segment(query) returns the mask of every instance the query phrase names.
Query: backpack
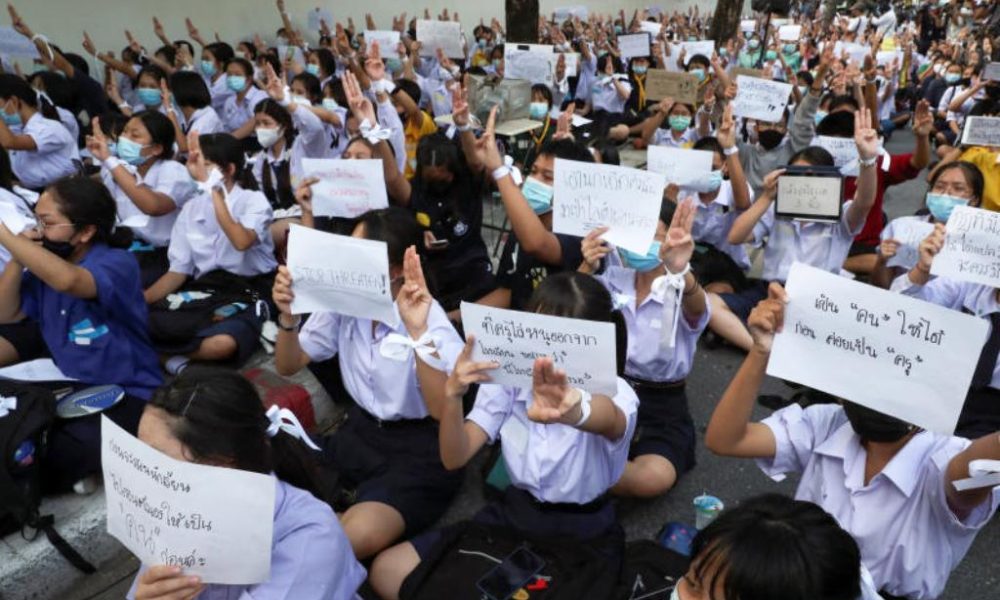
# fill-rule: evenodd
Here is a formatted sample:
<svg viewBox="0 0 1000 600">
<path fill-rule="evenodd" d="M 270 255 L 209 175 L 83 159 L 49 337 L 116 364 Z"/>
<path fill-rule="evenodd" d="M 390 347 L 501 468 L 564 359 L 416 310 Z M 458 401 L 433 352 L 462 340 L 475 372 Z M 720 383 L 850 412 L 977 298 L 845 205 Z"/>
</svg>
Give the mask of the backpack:
<svg viewBox="0 0 1000 600">
<path fill-rule="evenodd" d="M 667 548 L 652 540 L 636 540 L 626 545 L 622 576 L 618 592 L 614 595 L 615 600 L 669 600 L 673 589 L 689 568 L 690 558 Z"/>
<path fill-rule="evenodd" d="M 316 419 L 310 393 L 304 386 L 295 383 L 269 369 L 256 367 L 247 369 L 242 372 L 243 376 L 254 385 L 261 397 L 265 408 L 269 408 L 274 405 L 288 409 L 293 413 L 307 432 L 313 432 L 316 428 Z"/>
<path fill-rule="evenodd" d="M 76 552 L 54 529 L 52 515 L 39 515 L 42 492 L 41 462 L 46 450 L 47 433 L 55 418 L 55 394 L 46 388 L 0 379 L 0 401 L 4 407 L 0 412 L 0 494 L 0 537 L 19 531 L 25 538 L 31 540 L 25 533 L 26 528 L 44 532 L 51 543 L 74 566 L 86 574 L 97 570 Z"/>
<path fill-rule="evenodd" d="M 187 342 L 196 337 L 199 332 L 218 322 L 248 309 L 257 310 L 257 302 L 261 297 L 253 282 L 246 278 L 221 270 L 216 270 L 207 273 L 193 281 L 189 281 L 182 289 L 151 305 L 149 309 L 149 330 L 151 338 L 156 345 L 167 345 Z"/>
</svg>

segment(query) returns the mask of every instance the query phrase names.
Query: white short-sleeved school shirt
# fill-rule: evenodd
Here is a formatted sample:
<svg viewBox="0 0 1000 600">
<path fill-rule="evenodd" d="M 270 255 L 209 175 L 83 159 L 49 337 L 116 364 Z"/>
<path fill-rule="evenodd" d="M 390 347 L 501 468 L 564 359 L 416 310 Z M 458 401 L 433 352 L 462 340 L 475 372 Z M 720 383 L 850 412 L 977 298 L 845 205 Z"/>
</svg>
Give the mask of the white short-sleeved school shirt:
<svg viewBox="0 0 1000 600">
<path fill-rule="evenodd" d="M 56 106 L 55 108 L 58 114 L 60 121 L 69 132 L 74 140 L 79 140 L 79 135 L 80 131 L 79 127 L 79 123 L 75 116 L 68 110 L 64 108 Z"/>
<path fill-rule="evenodd" d="M 196 132 L 200 135 L 205 135 L 226 132 L 225 127 L 214 107 L 207 106 L 195 111 L 187 121 L 183 128 L 184 133 Z"/>
<path fill-rule="evenodd" d="M 627 91 L 625 98 L 620 96 L 611 78 L 605 75 L 601 75 L 591 86 L 591 106 L 594 111 L 603 110 L 612 113 L 623 113 L 628 96 L 631 92 L 632 86 L 626 79 L 619 79 L 620 83 Z"/>
<path fill-rule="evenodd" d="M 768 236 L 764 252 L 764 263 L 762 279 L 766 281 L 785 281 L 792 264 L 797 261 L 837 274 L 847 257 L 854 238 L 863 228 L 863 222 L 853 231 L 848 222 L 848 213 L 853 201 L 849 201 L 843 205 L 841 219 L 837 222 L 815 222 L 775 217 L 775 207 L 774 203 L 754 229 L 755 241 L 760 242 L 762 234 Z"/>
<path fill-rule="evenodd" d="M 235 92 L 228 87 L 227 78 L 226 74 L 221 74 L 213 81 L 209 78 L 205 77 L 205 82 L 208 87 L 211 98 L 211 106 L 218 114 L 222 114 L 226 101 L 231 97 L 235 96 Z"/>
<path fill-rule="evenodd" d="M 688 128 L 678 137 L 674 137 L 671 129 L 659 127 L 654 133 L 652 145 L 669 147 L 674 148 L 691 148 L 700 138 L 695 128 Z"/>
<path fill-rule="evenodd" d="M 272 217 L 272 208 L 262 193 L 243 189 L 235 184 L 226 196 L 225 203 L 233 219 L 245 228 L 253 230 L 258 239 L 249 249 L 241 252 L 234 247 L 218 223 L 211 194 L 200 192 L 195 194 L 184 204 L 173 226 L 168 252 L 170 271 L 196 277 L 213 270 L 223 269 L 237 275 L 249 277 L 271 272 L 278 266 L 273 253 L 274 246 L 269 227 Z"/>
<path fill-rule="evenodd" d="M 173 226 L 185 202 L 198 191 L 185 166 L 173 160 L 155 160 L 144 176 L 140 174 L 137 168 L 129 165 L 124 165 L 136 178 L 137 185 L 146 187 L 170 197 L 176 206 L 175 210 L 165 215 L 149 216 L 147 224 L 140 226 L 129 226 L 136 237 L 156 247 L 165 247 L 169 245 Z M 115 181 L 113 174 L 107 168 L 102 168 L 101 173 L 102 180 L 114 197 L 116 202 L 119 222 L 122 223 L 139 218 L 144 214 L 141 210 Z"/>
<path fill-rule="evenodd" d="M 36 146 L 34 151 L 15 150 L 10 152 L 13 172 L 22 185 L 34 189 L 40 189 L 61 178 L 77 173 L 80 157 L 76 141 L 61 121 L 49 120 L 37 112 L 23 125 L 19 132 L 17 127 L 12 128 L 12 133 L 31 136 Z"/>
<path fill-rule="evenodd" d="M 717 196 L 707 203 L 701 200 L 697 193 L 692 195 L 695 201 L 696 211 L 695 219 L 692 228 L 692 237 L 698 242 L 709 244 L 728 255 L 745 271 L 751 267 L 749 257 L 743 244 L 729 244 L 728 235 L 736 219 L 743 211 L 736 210 L 733 206 L 733 190 L 731 181 L 723 181 Z M 747 182 L 748 198 L 749 202 L 753 203 L 754 197 L 752 188 Z"/>
<path fill-rule="evenodd" d="M 562 424 L 540 424 L 527 418 L 527 409 L 533 400 L 531 388 L 513 388 L 496 385 L 481 385 L 475 404 L 467 419 L 481 428 L 493 444 L 499 436 L 504 459 L 512 484 L 543 502 L 586 504 L 598 498 L 619 480 L 624 470 L 635 425 L 639 400 L 625 379 L 618 378 L 618 389 L 612 400 L 626 417 L 626 431 L 615 441 Z"/>
<path fill-rule="evenodd" d="M 254 118 L 254 110 L 258 103 L 268 98 L 267 93 L 248 83 L 249 88 L 241 101 L 237 94 L 233 94 L 226 99 L 220 112 L 226 131 L 232 133 Z"/>
<path fill-rule="evenodd" d="M 878 588 L 894 595 L 917 599 L 933 599 L 941 594 L 951 572 L 968 550 L 976 534 L 988 521 L 1000 502 L 1000 488 L 995 488 L 992 497 L 961 520 L 948 507 L 945 488 L 947 467 L 950 460 L 971 445 L 967 439 L 924 431 L 916 434 L 868 484 L 864 483 L 866 452 L 840 405 L 823 404 L 803 409 L 796 404 L 781 410 L 762 421 L 775 435 L 776 451 L 773 459 L 756 461 L 765 474 L 779 480 L 787 473 L 800 472 L 801 478 L 795 497 L 818 505 L 836 518 L 839 524 L 855 538 L 861 550 L 862 561 L 871 573 Z"/>
</svg>

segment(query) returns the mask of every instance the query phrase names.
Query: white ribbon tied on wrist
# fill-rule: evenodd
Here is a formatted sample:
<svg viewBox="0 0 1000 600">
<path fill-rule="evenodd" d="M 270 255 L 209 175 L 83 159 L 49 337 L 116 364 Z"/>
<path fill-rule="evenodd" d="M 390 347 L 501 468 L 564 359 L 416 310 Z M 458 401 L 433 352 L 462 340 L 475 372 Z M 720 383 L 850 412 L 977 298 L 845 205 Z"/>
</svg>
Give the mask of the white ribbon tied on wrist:
<svg viewBox="0 0 1000 600">
<path fill-rule="evenodd" d="M 0 418 L 5 417 L 11 411 L 16 410 L 17 406 L 17 399 L 9 397 L 0 397 Z"/>
<path fill-rule="evenodd" d="M 656 278 L 651 285 L 651 293 L 662 294 L 663 314 L 663 323 L 670 325 L 663 329 L 660 343 L 661 347 L 674 348 L 676 343 L 676 336 L 681 310 L 682 295 L 685 288 L 685 276 L 690 270 L 689 263 L 682 272 L 674 274 L 667 270 L 666 274 Z"/>
<path fill-rule="evenodd" d="M 287 409 L 274 405 L 268 409 L 266 415 L 270 422 L 267 431 L 268 437 L 273 437 L 282 431 L 300 440 L 312 449 L 317 451 L 321 450 L 312 441 L 293 412 Z"/>
<path fill-rule="evenodd" d="M 382 128 L 377 125 L 373 125 L 369 119 L 365 119 L 360 125 L 359 130 L 362 137 L 372 144 L 377 144 L 381 141 L 388 141 L 391 136 L 391 130 L 387 128 Z"/>
<path fill-rule="evenodd" d="M 969 478 L 954 481 L 953 484 L 956 490 L 960 492 L 967 490 L 1000 485 L 1000 461 L 987 459 L 970 460 L 969 467 Z"/>
<path fill-rule="evenodd" d="M 425 364 L 439 371 L 447 371 L 446 361 L 435 355 L 438 351 L 438 340 L 427 331 L 419 339 L 415 341 L 408 337 L 397 333 L 389 333 L 380 344 L 380 353 L 383 357 L 400 362 L 408 360 L 412 353 L 416 353 Z"/>
<path fill-rule="evenodd" d="M 514 183 L 519 187 L 522 185 L 523 179 L 522 175 L 519 169 L 514 166 L 514 159 L 509 155 L 505 155 L 503 159 L 504 161 L 504 165 L 508 167 L 511 171 L 510 175 Z"/>
</svg>

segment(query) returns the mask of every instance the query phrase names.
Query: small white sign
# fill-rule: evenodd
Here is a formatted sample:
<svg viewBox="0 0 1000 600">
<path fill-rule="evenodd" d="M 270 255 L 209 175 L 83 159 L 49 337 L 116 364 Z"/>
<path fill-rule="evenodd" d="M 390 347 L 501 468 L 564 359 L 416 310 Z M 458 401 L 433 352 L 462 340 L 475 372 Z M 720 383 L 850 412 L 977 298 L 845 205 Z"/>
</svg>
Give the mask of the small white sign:
<svg viewBox="0 0 1000 600">
<path fill-rule="evenodd" d="M 770 123 L 778 122 L 783 120 L 785 111 L 793 86 L 790 84 L 742 75 L 737 75 L 737 93 L 734 103 L 734 116 L 749 118 Z"/>
<path fill-rule="evenodd" d="M 683 187 L 709 175 L 712 170 L 713 152 L 705 150 L 696 150 L 653 145 L 647 148 L 647 170 L 664 174 L 667 185 L 674 184 Z"/>
<path fill-rule="evenodd" d="M 395 52 L 397 47 L 400 42 L 400 32 L 393 30 L 369 30 L 364 32 L 365 41 L 369 46 L 374 42 L 378 42 L 381 54 L 385 56 Z"/>
<path fill-rule="evenodd" d="M 464 56 L 460 23 L 451 21 L 425 20 L 417 20 L 416 25 L 417 40 L 421 42 L 421 56 L 435 56 L 438 49 L 442 49 L 445 55 L 450 58 L 460 58 Z"/>
<path fill-rule="evenodd" d="M 321 180 L 312 185 L 312 195 L 313 215 L 320 216 L 355 218 L 371 210 L 389 207 L 385 181 L 383 161 L 379 159 L 342 160 L 338 159 L 310 159 L 306 158 L 302 160 L 303 173 L 305 177 L 316 177 Z"/>
<path fill-rule="evenodd" d="M 636 57 L 650 57 L 650 33 L 642 32 L 641 33 L 627 34 L 621 35 L 617 37 L 619 51 L 623 59 L 627 60 Z"/>
<path fill-rule="evenodd" d="M 778 39 L 787 42 L 796 42 L 800 39 L 802 27 L 801 25 L 783 25 L 778 32 Z"/>
<path fill-rule="evenodd" d="M 1000 118 L 992 117 L 968 116 L 965 120 L 961 143 L 965 145 L 984 146 L 1000 146 Z"/>
<path fill-rule="evenodd" d="M 947 222 L 944 248 L 934 258 L 931 270 L 932 274 L 1000 288 L 1000 213 L 992 211 L 964 206 L 959 206 L 954 208 Z"/>
</svg>

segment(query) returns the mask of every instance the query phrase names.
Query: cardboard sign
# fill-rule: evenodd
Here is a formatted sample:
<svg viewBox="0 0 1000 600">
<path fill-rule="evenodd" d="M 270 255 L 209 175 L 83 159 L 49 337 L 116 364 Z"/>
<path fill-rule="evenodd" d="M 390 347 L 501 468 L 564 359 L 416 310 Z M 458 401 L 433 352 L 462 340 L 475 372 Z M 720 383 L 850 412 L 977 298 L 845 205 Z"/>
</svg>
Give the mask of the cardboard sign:
<svg viewBox="0 0 1000 600">
<path fill-rule="evenodd" d="M 733 104 L 733 115 L 771 123 L 778 122 L 784 119 L 784 112 L 793 86 L 786 83 L 761 79 L 741 75 L 736 78 L 738 92 Z"/>
<path fill-rule="evenodd" d="M 383 162 L 379 159 L 357 160 L 323 159 L 310 159 L 306 158 L 302 160 L 303 173 L 305 177 L 317 177 L 321 180 L 312 186 L 312 196 L 313 212 L 314 216 L 325 216 L 355 218 L 371 210 L 389 207 L 385 181 Z"/>
<path fill-rule="evenodd" d="M 445 55 L 450 58 L 464 58 L 464 52 L 461 33 L 461 24 L 453 21 L 423 20 L 416 20 L 416 26 L 417 40 L 421 42 L 421 56 L 435 56 L 438 49 L 442 49 Z"/>
<path fill-rule="evenodd" d="M 650 57 L 651 38 L 649 33 L 643 32 L 639 33 L 619 35 L 617 39 L 619 51 L 623 59 L 627 60 L 634 57 Z"/>
<path fill-rule="evenodd" d="M 994 117 L 968 116 L 965 120 L 961 142 L 963 145 L 986 146 L 1000 146 L 1000 118 Z"/>
<path fill-rule="evenodd" d="M 957 206 L 951 214 L 946 225 L 946 236 L 944 248 L 934 257 L 931 270 L 931 274 L 1000 288 L 1000 213 L 966 206 Z"/>
<path fill-rule="evenodd" d="M 769 80 L 771 79 L 764 69 L 745 68 L 739 67 L 733 67 L 729 72 L 731 78 L 735 78 L 741 75 Z"/>
<path fill-rule="evenodd" d="M 650 145 L 647 150 L 647 170 L 664 174 L 667 183 L 683 187 L 711 174 L 714 154 L 710 151 Z"/>
<path fill-rule="evenodd" d="M 783 331 L 775 336 L 767 371 L 769 375 L 805 385 L 898 418 L 928 430 L 946 434 L 954 432 L 988 329 L 987 321 L 933 304 L 884 290 L 799 263 L 791 265 L 786 287 L 789 298 L 785 310 Z"/>
<path fill-rule="evenodd" d="M 647 98 L 651 100 L 661 100 L 668 97 L 673 98 L 677 102 L 695 105 L 698 100 L 698 88 L 699 82 L 697 76 L 684 72 L 672 72 L 661 69 L 648 69 L 645 82 Z"/>
</svg>

